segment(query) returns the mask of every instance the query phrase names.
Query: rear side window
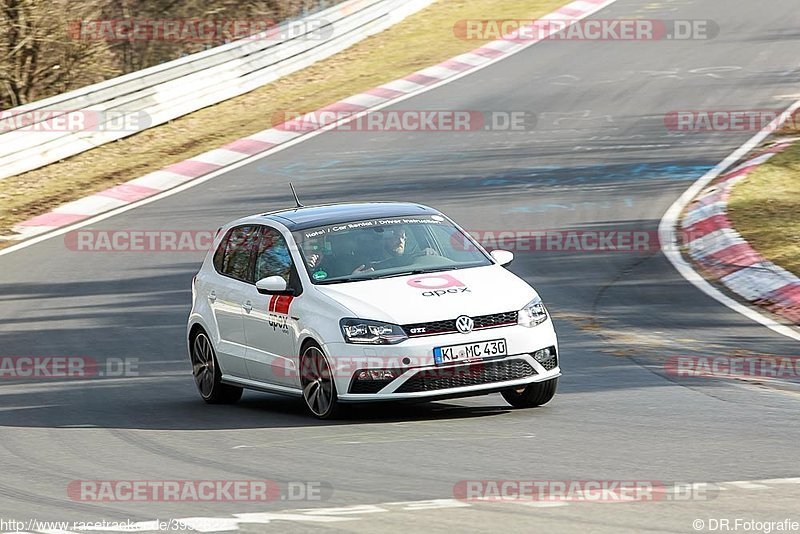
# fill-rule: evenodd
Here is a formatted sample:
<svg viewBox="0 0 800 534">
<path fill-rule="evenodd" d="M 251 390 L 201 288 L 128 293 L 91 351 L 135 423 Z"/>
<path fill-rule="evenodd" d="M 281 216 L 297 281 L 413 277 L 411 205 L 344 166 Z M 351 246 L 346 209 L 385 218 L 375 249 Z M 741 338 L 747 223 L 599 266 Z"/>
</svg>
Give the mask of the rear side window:
<svg viewBox="0 0 800 534">
<path fill-rule="evenodd" d="M 252 269 L 254 256 L 257 250 L 259 232 L 257 226 L 239 226 L 231 229 L 219 245 L 214 257 L 214 266 L 219 273 L 238 280 L 253 283 Z"/>
</svg>

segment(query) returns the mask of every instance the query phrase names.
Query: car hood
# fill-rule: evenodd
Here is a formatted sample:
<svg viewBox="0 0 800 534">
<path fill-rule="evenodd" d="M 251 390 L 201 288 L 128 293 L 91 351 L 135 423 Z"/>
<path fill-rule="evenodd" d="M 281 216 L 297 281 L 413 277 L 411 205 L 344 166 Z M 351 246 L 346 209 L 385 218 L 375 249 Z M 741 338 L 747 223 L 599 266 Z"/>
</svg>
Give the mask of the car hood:
<svg viewBox="0 0 800 534">
<path fill-rule="evenodd" d="M 461 315 L 477 316 L 519 310 L 537 296 L 535 290 L 523 280 L 499 265 L 417 275 L 413 275 L 328 285 L 316 285 L 317 290 L 347 308 L 357 317 L 401 324 L 408 324 L 456 318 Z"/>
</svg>

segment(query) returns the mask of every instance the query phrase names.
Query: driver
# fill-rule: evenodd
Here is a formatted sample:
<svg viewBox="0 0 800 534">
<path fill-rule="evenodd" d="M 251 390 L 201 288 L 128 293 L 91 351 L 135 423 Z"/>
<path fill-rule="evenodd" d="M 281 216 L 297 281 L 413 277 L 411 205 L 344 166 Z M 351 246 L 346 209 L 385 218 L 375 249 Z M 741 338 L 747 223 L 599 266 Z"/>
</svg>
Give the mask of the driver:
<svg viewBox="0 0 800 534">
<path fill-rule="evenodd" d="M 404 227 L 399 226 L 397 227 L 384 230 L 382 237 L 380 251 L 380 256 L 378 260 L 371 263 L 371 267 L 365 264 L 358 267 L 353 273 L 370 272 L 379 269 L 391 268 L 403 266 L 412 263 L 415 257 L 426 255 L 437 255 L 436 251 L 430 247 L 426 248 L 415 254 L 408 254 L 406 251 L 407 235 Z"/>
</svg>

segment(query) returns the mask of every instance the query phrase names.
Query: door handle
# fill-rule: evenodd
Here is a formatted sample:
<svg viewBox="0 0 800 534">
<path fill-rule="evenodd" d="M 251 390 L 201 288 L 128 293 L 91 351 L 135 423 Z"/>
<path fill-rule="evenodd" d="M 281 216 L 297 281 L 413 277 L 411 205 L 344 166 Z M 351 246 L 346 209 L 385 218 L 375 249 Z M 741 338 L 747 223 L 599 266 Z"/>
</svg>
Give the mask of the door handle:
<svg viewBox="0 0 800 534">
<path fill-rule="evenodd" d="M 249 300 L 242 304 L 243 309 L 248 313 L 250 313 L 252 310 L 252 302 Z"/>
<path fill-rule="evenodd" d="M 209 294 L 208 296 L 208 300 L 212 303 L 214 303 L 216 300 L 217 299 L 216 292 L 212 290 Z"/>
</svg>

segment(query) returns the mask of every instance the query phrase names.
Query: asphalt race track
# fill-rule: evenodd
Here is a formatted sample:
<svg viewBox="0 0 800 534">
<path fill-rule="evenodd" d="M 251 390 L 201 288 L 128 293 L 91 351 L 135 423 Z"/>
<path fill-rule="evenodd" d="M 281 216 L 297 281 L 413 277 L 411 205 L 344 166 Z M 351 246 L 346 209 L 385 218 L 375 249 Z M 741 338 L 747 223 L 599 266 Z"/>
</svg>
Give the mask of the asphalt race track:
<svg viewBox="0 0 800 534">
<path fill-rule="evenodd" d="M 237 406 L 205 406 L 195 389 L 185 348 L 184 327 L 190 304 L 190 285 L 202 253 L 99 253 L 70 251 L 62 235 L 0 257 L 0 354 L 139 359 L 138 376 L 84 380 L 8 381 L 0 386 L 0 516 L 22 520 L 146 520 L 305 510 L 239 522 L 241 532 L 297 530 L 465 530 L 622 531 L 693 532 L 693 519 L 742 517 L 763 520 L 800 519 L 800 479 L 797 459 L 799 394 L 737 381 L 672 378 L 662 368 L 668 356 L 758 353 L 797 356 L 797 344 L 720 305 L 683 280 L 660 252 L 518 252 L 511 269 L 535 285 L 557 320 L 564 374 L 555 401 L 540 409 L 512 411 L 499 395 L 419 405 L 358 408 L 344 421 L 320 422 L 305 416 L 299 402 L 249 391 Z M 722 31 L 711 41 L 601 42 L 546 41 L 480 71 L 396 105 L 396 109 L 531 111 L 539 120 L 531 131 L 326 133 L 177 194 L 99 222 L 89 228 L 105 230 L 211 230 L 238 216 L 291 206 L 287 181 L 292 180 L 305 204 L 357 200 L 414 200 L 437 207 L 472 231 L 564 229 L 656 231 L 662 214 L 691 183 L 742 144 L 752 133 L 675 133 L 665 127 L 664 114 L 676 110 L 785 108 L 798 96 L 800 11 L 795 0 L 619 0 L 594 18 L 712 19 Z M 323 482 L 334 489 L 325 502 L 97 503 L 71 500 L 66 492 L 71 480 L 262 479 Z M 643 480 L 717 484 L 721 491 L 709 500 L 603 504 L 460 503 L 451 499 L 458 481 L 489 479 L 582 480 Z M 426 506 L 397 502 L 446 499 Z M 307 509 L 357 507 L 312 513 Z"/>
</svg>

